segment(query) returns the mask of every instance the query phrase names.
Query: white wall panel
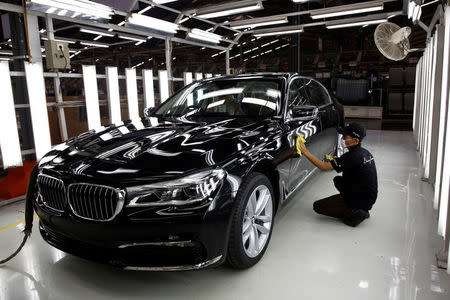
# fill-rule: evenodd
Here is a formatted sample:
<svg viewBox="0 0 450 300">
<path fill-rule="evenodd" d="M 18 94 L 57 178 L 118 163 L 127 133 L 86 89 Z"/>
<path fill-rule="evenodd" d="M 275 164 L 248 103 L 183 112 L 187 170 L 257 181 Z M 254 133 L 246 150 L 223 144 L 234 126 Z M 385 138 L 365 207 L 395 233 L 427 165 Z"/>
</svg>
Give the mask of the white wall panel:
<svg viewBox="0 0 450 300">
<path fill-rule="evenodd" d="M 144 107 L 147 108 L 155 107 L 154 87 L 153 78 L 153 73 L 152 69 L 145 69 L 142 71 L 143 77 L 144 97 Z"/>
<path fill-rule="evenodd" d="M 165 70 L 160 70 L 158 73 L 159 80 L 160 92 L 161 104 L 169 98 L 169 83 L 168 72 Z"/>
<path fill-rule="evenodd" d="M 13 94 L 10 75 L 9 62 L 7 61 L 0 61 L 0 81 L 2 88 L 2 96 L 0 102 L 0 149 L 2 154 L 3 168 L 6 169 L 10 167 L 23 166 L 22 160 L 19 136 L 18 131 L 17 122 L 14 104 Z"/>
<path fill-rule="evenodd" d="M 184 76 L 184 85 L 187 85 L 193 82 L 193 76 L 191 72 L 185 72 L 183 78 Z"/>
<path fill-rule="evenodd" d="M 127 68 L 125 71 L 126 79 L 127 97 L 129 117 L 130 120 L 138 120 L 140 119 L 139 112 L 138 95 L 137 88 L 136 73 L 136 69 L 131 68 Z"/>
<path fill-rule="evenodd" d="M 24 62 L 27 87 L 30 107 L 36 156 L 38 161 L 49 151 L 51 150 L 51 140 L 46 102 L 45 86 L 42 63 L 32 63 Z"/>
<path fill-rule="evenodd" d="M 449 216 L 448 215 L 450 180 L 450 119 L 450 107 L 449 103 L 450 99 L 450 90 L 449 92 L 450 84 L 450 9 L 447 9 L 445 13 L 445 23 L 446 25 L 444 41 L 443 76 L 441 93 L 442 93 L 441 101 L 446 102 L 447 104 L 447 114 L 445 120 L 446 123 L 445 128 L 445 132 L 443 144 L 444 153 L 443 160 L 443 167 L 441 182 L 441 187 L 439 199 L 439 208 L 438 231 L 439 234 L 446 237 L 446 229 Z"/>
<path fill-rule="evenodd" d="M 106 77 L 107 87 L 108 99 L 109 109 L 110 123 L 114 124 L 118 124 L 122 121 L 121 114 L 120 94 L 119 90 L 118 71 L 116 67 L 106 67 L 105 72 L 106 70 Z"/>
<path fill-rule="evenodd" d="M 98 94 L 97 80 L 96 75 L 96 67 L 93 65 L 90 66 L 84 65 L 82 66 L 83 74 L 83 78 L 85 94 L 86 106 L 87 115 L 88 123 L 88 129 L 98 129 L 101 127 L 100 114 Z"/>
</svg>

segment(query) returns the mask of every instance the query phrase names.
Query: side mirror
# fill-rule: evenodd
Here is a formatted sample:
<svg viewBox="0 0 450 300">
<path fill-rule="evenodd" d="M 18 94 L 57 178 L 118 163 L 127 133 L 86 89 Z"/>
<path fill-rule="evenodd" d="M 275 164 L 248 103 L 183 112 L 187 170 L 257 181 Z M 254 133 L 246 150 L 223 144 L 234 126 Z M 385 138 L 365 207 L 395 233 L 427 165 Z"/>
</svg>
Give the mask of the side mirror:
<svg viewBox="0 0 450 300">
<path fill-rule="evenodd" d="M 292 120 L 297 121 L 308 121 L 317 118 L 319 111 L 317 107 L 316 106 L 308 105 L 303 105 L 301 106 L 294 106 L 292 109 Z"/>
<path fill-rule="evenodd" d="M 144 115 L 145 117 L 149 117 L 156 111 L 156 107 L 151 107 L 149 108 L 144 108 Z"/>
</svg>

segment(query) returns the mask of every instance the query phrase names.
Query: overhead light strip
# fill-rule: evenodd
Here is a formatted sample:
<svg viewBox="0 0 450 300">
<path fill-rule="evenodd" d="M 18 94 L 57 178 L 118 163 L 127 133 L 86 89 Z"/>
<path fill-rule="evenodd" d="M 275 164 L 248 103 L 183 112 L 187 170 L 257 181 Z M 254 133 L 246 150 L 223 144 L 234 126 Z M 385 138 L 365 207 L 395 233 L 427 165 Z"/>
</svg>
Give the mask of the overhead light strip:
<svg viewBox="0 0 450 300">
<path fill-rule="evenodd" d="M 121 35 L 118 35 L 119 38 L 133 41 L 142 42 L 146 42 L 146 39 L 131 36 L 123 35 L 119 34 Z"/>
<path fill-rule="evenodd" d="M 259 37 L 270 36 L 277 35 L 281 35 L 297 33 L 301 33 L 305 30 L 301 29 L 296 29 L 292 30 L 288 30 L 284 31 L 285 30 L 277 31 L 262 33 L 254 33 L 254 36 Z"/>
<path fill-rule="evenodd" d="M 368 12 L 379 11 L 384 9 L 384 3 L 380 1 L 372 1 L 370 2 L 366 2 L 346 5 L 330 7 L 321 9 L 314 10 L 310 11 L 310 15 L 312 19 L 328 18 L 333 17 L 358 14 Z"/>
<path fill-rule="evenodd" d="M 109 45 L 107 44 L 97 43 L 91 42 L 87 42 L 83 41 L 79 43 L 82 45 L 96 47 L 109 48 Z"/>
<path fill-rule="evenodd" d="M 160 31 L 173 34 L 176 33 L 179 28 L 179 25 L 159 19 L 147 16 L 134 13 L 128 17 L 127 22 L 130 24 L 139 26 L 154 29 L 152 30 Z"/>
<path fill-rule="evenodd" d="M 101 31 L 85 28 L 80 28 L 80 32 L 92 34 L 105 36 L 110 37 L 114 37 L 114 34 L 109 33 L 107 32 Z"/>
<path fill-rule="evenodd" d="M 252 28 L 264 26 L 275 25 L 279 24 L 288 23 L 288 21 L 287 17 L 282 17 L 276 16 L 274 17 L 270 17 L 260 18 L 254 19 L 256 20 L 250 19 L 241 21 L 237 21 L 230 23 L 231 28 L 236 29 Z"/>
<path fill-rule="evenodd" d="M 247 1 L 234 1 L 221 5 L 211 5 L 197 10 L 196 15 L 198 17 L 207 19 L 220 17 L 242 13 L 252 11 L 260 10 L 264 8 L 261 1 L 245 0 Z"/>
<path fill-rule="evenodd" d="M 365 21 L 352 23 L 333 25 L 327 25 L 326 28 L 328 29 L 332 29 L 343 28 L 361 26 L 366 25 L 379 24 L 387 21 L 387 19 L 378 19 L 380 20 Z"/>
<path fill-rule="evenodd" d="M 114 13 L 111 7 L 87 0 L 28 0 L 27 3 L 27 9 L 38 11 L 50 14 L 55 14 L 60 16 L 64 16 L 73 18 L 90 19 L 98 20 L 101 19 L 110 19 Z"/>
</svg>

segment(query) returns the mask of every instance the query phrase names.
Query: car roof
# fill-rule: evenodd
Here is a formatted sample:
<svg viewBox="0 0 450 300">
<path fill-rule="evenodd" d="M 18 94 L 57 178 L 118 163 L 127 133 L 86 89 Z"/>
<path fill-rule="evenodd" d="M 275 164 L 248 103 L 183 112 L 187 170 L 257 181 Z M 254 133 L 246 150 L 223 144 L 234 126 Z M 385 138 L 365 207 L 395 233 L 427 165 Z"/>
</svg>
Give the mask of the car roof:
<svg viewBox="0 0 450 300">
<path fill-rule="evenodd" d="M 311 77 L 301 75 L 301 74 L 293 72 L 256 72 L 254 73 L 247 73 L 235 75 L 226 75 L 215 77 L 204 79 L 202 80 L 205 81 L 211 81 L 232 79 L 247 78 L 245 79 L 254 78 L 258 78 L 262 77 L 274 79 L 272 78 L 280 78 L 289 79 L 295 76 L 299 76 L 303 78 L 309 78 Z"/>
</svg>

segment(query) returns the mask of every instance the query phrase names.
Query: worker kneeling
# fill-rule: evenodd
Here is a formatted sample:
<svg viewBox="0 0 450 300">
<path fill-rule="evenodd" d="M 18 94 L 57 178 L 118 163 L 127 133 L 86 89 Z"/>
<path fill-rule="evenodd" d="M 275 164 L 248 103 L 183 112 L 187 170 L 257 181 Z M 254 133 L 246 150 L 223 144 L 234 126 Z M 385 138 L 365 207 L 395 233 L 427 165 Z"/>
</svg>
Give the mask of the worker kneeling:
<svg viewBox="0 0 450 300">
<path fill-rule="evenodd" d="M 355 123 L 351 123 L 342 128 L 338 128 L 338 132 L 342 134 L 342 146 L 348 148 L 348 152 L 330 162 L 323 162 L 309 152 L 303 142 L 298 138 L 296 147 L 317 167 L 323 171 L 334 170 L 344 175 L 334 177 L 334 185 L 340 193 L 335 195 L 316 201 L 313 206 L 316 213 L 341 219 L 347 225 L 354 227 L 358 225 L 370 216 L 369 212 L 376 200 L 378 192 L 377 173 L 374 159 L 370 152 L 365 149 L 361 146 L 361 142 L 366 134 L 365 129 L 362 125 Z"/>
</svg>

